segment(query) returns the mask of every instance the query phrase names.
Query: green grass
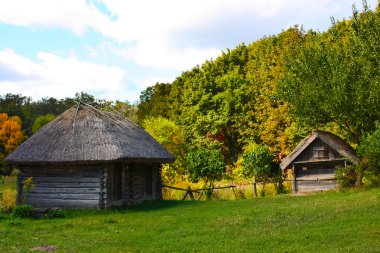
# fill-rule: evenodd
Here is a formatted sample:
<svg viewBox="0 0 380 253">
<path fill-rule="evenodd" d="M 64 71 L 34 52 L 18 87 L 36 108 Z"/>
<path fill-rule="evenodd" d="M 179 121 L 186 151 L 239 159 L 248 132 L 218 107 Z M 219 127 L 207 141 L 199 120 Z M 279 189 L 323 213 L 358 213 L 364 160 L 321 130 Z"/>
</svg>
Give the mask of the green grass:
<svg viewBox="0 0 380 253">
<path fill-rule="evenodd" d="M 101 211 L 67 211 L 66 218 L 33 220 L 27 219 L 13 219 L 9 216 L 0 216 L 0 252 L 28 252 L 31 248 L 42 245 L 51 245 L 56 247 L 58 252 L 380 252 L 380 189 L 373 189 L 366 191 L 341 193 L 331 192 L 305 196 L 291 196 L 287 195 L 246 200 L 210 201 L 193 202 L 189 201 L 162 201 L 146 203 L 130 209 Z"/>
</svg>

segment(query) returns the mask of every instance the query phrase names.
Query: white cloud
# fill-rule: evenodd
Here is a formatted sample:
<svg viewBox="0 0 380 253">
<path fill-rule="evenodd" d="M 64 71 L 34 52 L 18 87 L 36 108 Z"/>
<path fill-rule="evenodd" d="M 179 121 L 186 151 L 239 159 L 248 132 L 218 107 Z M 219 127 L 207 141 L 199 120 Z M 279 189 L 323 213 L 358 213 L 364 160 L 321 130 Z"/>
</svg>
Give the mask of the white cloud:
<svg viewBox="0 0 380 253">
<path fill-rule="evenodd" d="M 77 92 L 84 91 L 93 94 L 102 93 L 104 98 L 110 99 L 121 98 L 124 93 L 127 99 L 133 99 L 128 97 L 125 82 L 126 72 L 122 69 L 118 67 L 101 65 L 89 62 L 81 61 L 73 55 L 67 58 L 62 58 L 50 53 L 40 52 L 37 55 L 38 62 L 34 62 L 17 54 L 13 51 L 9 49 L 0 51 L 0 68 L 5 73 L 2 73 L 2 81 L 0 78 L 0 90 L 4 93 L 16 93 L 27 94 L 37 99 L 43 97 L 55 97 L 60 98 L 67 97 L 71 97 Z"/>
<path fill-rule="evenodd" d="M 143 40 L 135 47 L 128 49 L 115 50 L 115 52 L 127 59 L 132 59 L 142 66 L 152 66 L 156 68 L 165 68 L 177 70 L 186 70 L 205 61 L 206 59 L 215 58 L 222 52 L 215 48 L 207 48 L 205 49 L 188 46 L 184 48 L 179 49 L 172 45 L 174 43 L 167 38 L 157 37 L 155 38 L 150 38 Z"/>
<path fill-rule="evenodd" d="M 343 6 L 347 6 L 353 1 L 360 5 L 360 0 L 353 0 L 349 3 L 345 1 L 322 0 L 316 1 L 294 0 L 272 0 L 268 1 L 258 0 L 195 0 L 189 1 L 167 0 L 141 0 L 137 1 L 103 0 L 36 0 L 32 1 L 18 0 L 0 0 L 0 23 L 4 23 L 23 26 L 62 27 L 70 30 L 77 34 L 81 34 L 90 29 L 96 31 L 106 37 L 116 41 L 128 49 L 120 50 L 121 55 L 143 66 L 152 66 L 162 68 L 186 69 L 217 55 L 217 51 L 226 49 L 207 46 L 178 45 L 179 38 L 175 34 L 182 31 L 190 31 L 227 20 L 232 20 L 245 17 L 244 22 L 236 25 L 249 26 L 255 25 L 266 26 L 265 22 L 272 18 L 282 20 L 286 17 L 284 28 L 294 24 L 305 24 L 307 17 L 331 16 Z M 97 7 L 100 2 L 117 20 L 114 20 Z M 263 24 L 249 23 L 258 18 L 263 18 Z"/>
<path fill-rule="evenodd" d="M 87 31 L 91 30 L 102 36 L 102 44 L 97 47 L 84 46 L 93 58 L 107 63 L 112 62 L 111 58 L 116 54 L 126 59 L 122 64 L 133 62 L 140 66 L 147 66 L 163 70 L 185 70 L 202 63 L 207 59 L 214 58 L 224 49 L 236 46 L 243 41 L 247 43 L 264 35 L 273 34 L 295 24 L 304 24 L 306 28 L 323 29 L 327 28 L 330 16 L 340 17 L 350 15 L 351 4 L 355 2 L 359 8 L 362 0 L 341 1 L 331 0 L 206 0 L 123 0 L 35 0 L 31 1 L 19 0 L 0 0 L 0 23 L 18 26 L 60 28 L 66 29 L 85 38 Z M 124 83 L 126 72 L 119 67 L 112 67 L 79 60 L 74 54 L 65 58 L 49 53 L 36 53 L 38 61 L 34 62 L 9 50 L 2 50 L 0 54 L 0 73 L 5 72 L 9 79 L 0 80 L 0 88 L 5 92 L 36 94 L 36 98 L 44 96 L 71 96 L 77 91 L 82 90 L 99 94 L 104 91 L 106 97 L 119 98 L 122 90 L 127 93 L 127 98 L 133 101 L 139 91 L 127 89 Z M 136 89 L 147 87 L 144 78 L 128 76 L 128 80 L 133 80 Z M 147 75 L 146 79 L 152 84 L 162 79 L 151 80 L 151 75 Z M 215 39 L 230 41 L 228 45 L 219 42 Z M 378 0 L 367 0 L 373 7 Z M 108 8 L 111 17 L 101 8 Z M 257 31 L 261 34 L 250 34 Z M 319 26 L 322 19 L 323 27 Z M 99 2 L 104 6 L 99 8 Z M 248 29 L 253 26 L 257 29 Z M 119 65 L 121 60 L 117 58 Z M 152 76 L 158 76 L 155 72 Z"/>
</svg>

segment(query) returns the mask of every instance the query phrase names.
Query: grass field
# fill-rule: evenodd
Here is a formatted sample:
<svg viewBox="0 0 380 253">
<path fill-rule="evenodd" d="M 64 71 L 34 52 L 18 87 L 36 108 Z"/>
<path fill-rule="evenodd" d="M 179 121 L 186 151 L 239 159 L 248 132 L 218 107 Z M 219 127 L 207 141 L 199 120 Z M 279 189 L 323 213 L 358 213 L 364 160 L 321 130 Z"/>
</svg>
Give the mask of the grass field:
<svg viewBox="0 0 380 253">
<path fill-rule="evenodd" d="M 366 191 L 342 193 L 330 192 L 305 196 L 291 196 L 287 195 L 246 200 L 210 201 L 161 201 L 146 203 L 130 209 L 99 211 L 66 211 L 66 218 L 32 220 L 28 219 L 12 219 L 9 214 L 0 216 L 0 252 L 28 252 L 31 248 L 42 245 L 56 246 L 56 252 L 380 252 L 380 188 Z"/>
</svg>

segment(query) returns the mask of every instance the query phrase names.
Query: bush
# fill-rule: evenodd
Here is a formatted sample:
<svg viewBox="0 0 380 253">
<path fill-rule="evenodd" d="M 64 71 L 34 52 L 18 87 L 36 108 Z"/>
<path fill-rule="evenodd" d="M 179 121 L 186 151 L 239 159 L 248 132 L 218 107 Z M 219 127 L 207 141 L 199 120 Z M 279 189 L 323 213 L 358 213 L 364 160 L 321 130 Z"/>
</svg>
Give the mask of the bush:
<svg viewBox="0 0 380 253">
<path fill-rule="evenodd" d="M 207 188 L 211 188 L 213 186 L 214 182 L 220 179 L 226 170 L 226 168 L 223 162 L 223 158 L 221 152 L 217 150 L 201 149 L 187 154 L 184 160 L 184 165 L 189 173 L 189 178 L 191 182 L 197 182 L 203 180 Z M 211 197 L 211 190 L 209 191 L 205 191 L 206 196 L 209 198 Z"/>
<path fill-rule="evenodd" d="M 351 166 L 343 167 L 337 167 L 335 172 L 339 190 L 344 190 L 352 188 L 355 186 L 357 175 L 356 171 L 357 169 L 355 165 L 349 165 Z"/>
<path fill-rule="evenodd" d="M 378 124 L 376 130 L 367 136 L 360 144 L 358 148 L 358 153 L 362 160 L 362 164 L 364 167 L 364 174 L 367 174 L 367 180 L 371 180 L 370 184 L 374 183 L 376 184 L 380 179 L 380 124 Z"/>
<path fill-rule="evenodd" d="M 14 208 L 16 204 L 16 198 L 17 194 L 16 190 L 11 189 L 7 189 L 3 191 L 0 197 L 0 210 L 3 211 L 8 211 Z"/>
<path fill-rule="evenodd" d="M 12 216 L 16 218 L 34 218 L 35 216 L 35 212 L 32 206 L 30 205 L 19 205 L 15 207 L 12 212 Z"/>
</svg>

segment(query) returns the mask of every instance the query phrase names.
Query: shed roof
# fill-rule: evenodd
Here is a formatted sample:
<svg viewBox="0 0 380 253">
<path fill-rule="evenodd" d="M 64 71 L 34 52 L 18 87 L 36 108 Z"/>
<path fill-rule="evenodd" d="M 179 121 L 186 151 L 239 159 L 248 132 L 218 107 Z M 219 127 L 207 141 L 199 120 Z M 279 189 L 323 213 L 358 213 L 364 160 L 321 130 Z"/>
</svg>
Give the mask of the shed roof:
<svg viewBox="0 0 380 253">
<path fill-rule="evenodd" d="M 109 161 L 123 161 L 172 162 L 176 159 L 168 151 L 143 129 L 122 115 L 115 113 L 101 111 L 89 105 L 80 102 L 78 105 L 71 108 L 64 112 L 51 122 L 46 125 L 24 142 L 12 153 L 6 157 L 5 162 L 12 164 L 56 164 L 101 163 Z"/>
<path fill-rule="evenodd" d="M 311 134 L 301 141 L 291 153 L 284 159 L 280 165 L 281 169 L 283 170 L 287 168 L 308 146 L 318 138 L 327 144 L 337 152 L 344 157 L 350 160 L 351 162 L 356 163 L 359 161 L 354 150 L 348 143 L 338 136 L 332 133 L 325 131 L 320 130 L 316 130 Z"/>
</svg>

